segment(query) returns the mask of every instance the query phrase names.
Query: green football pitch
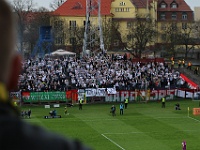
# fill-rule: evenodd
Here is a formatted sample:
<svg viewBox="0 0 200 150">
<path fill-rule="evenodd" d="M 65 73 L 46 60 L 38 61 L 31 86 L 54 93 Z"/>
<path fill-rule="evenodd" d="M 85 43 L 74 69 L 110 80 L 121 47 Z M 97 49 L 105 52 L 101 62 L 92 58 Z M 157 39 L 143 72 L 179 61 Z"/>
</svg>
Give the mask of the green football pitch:
<svg viewBox="0 0 200 150">
<path fill-rule="evenodd" d="M 68 115 L 64 115 L 64 105 L 57 109 L 57 114 L 62 116 L 62 118 L 52 119 L 44 119 L 44 116 L 49 114 L 47 113 L 54 108 L 46 109 L 42 106 L 24 106 L 20 109 L 25 110 L 31 107 L 32 113 L 31 119 L 25 119 L 23 120 L 43 127 L 54 132 L 58 133 L 73 139 L 77 138 L 82 142 L 95 150 L 179 150 L 183 148 L 181 144 L 184 139 L 187 143 L 187 149 L 192 150 L 196 150 L 200 149 L 200 116 L 194 116 L 191 109 L 199 107 L 199 103 L 191 100 L 166 101 L 166 108 L 161 108 L 161 102 L 137 103 L 129 103 L 128 108 L 124 110 L 124 115 L 119 116 L 119 103 L 115 103 L 117 109 L 116 112 L 116 116 L 113 117 L 110 112 L 111 103 L 103 104 L 83 104 L 83 110 L 79 110 L 77 106 L 68 108 Z M 182 110 L 175 110 L 174 106 L 178 101 Z"/>
</svg>

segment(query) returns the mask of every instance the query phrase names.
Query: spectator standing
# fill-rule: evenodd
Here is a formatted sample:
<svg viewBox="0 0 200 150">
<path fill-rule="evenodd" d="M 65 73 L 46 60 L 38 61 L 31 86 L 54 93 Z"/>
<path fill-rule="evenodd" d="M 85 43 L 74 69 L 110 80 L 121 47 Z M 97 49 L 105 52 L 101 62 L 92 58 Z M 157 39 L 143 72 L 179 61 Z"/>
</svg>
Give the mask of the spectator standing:
<svg viewBox="0 0 200 150">
<path fill-rule="evenodd" d="M 185 60 L 183 58 L 182 63 L 182 65 L 185 69 Z"/>
<path fill-rule="evenodd" d="M 187 69 L 191 70 L 192 64 L 190 60 L 188 63 L 188 65 Z"/>
<path fill-rule="evenodd" d="M 121 103 L 120 106 L 120 115 L 123 115 L 124 107 L 123 103 Z"/>
<path fill-rule="evenodd" d="M 172 61 L 174 61 L 174 57 L 172 55 L 171 60 Z"/>
<path fill-rule="evenodd" d="M 194 71 L 194 74 L 198 75 L 199 69 L 199 67 L 197 66 Z"/>
<path fill-rule="evenodd" d="M 171 65 L 171 69 L 175 68 L 174 67 L 174 60 L 172 60 Z"/>
<path fill-rule="evenodd" d="M 37 126 L 30 124 L 20 119 L 19 112 L 16 107 L 14 107 L 12 102 L 9 98 L 9 91 L 16 89 L 18 84 L 18 78 L 21 71 L 21 58 L 14 50 L 14 31 L 13 14 L 11 9 L 5 0 L 0 0 L 0 62 L 1 60 L 0 67 L 0 117 L 0 138 L 1 140 L 0 145 L 0 149 L 5 150 L 9 150 L 13 149 L 18 150 L 74 150 L 88 150 L 89 148 L 84 147 L 81 143 L 76 140 L 67 139 L 61 136 Z M 12 144 L 8 144 L 9 141 L 12 141 Z"/>
<path fill-rule="evenodd" d="M 178 68 L 182 67 L 181 66 L 182 61 L 180 60 L 178 60 Z"/>
</svg>

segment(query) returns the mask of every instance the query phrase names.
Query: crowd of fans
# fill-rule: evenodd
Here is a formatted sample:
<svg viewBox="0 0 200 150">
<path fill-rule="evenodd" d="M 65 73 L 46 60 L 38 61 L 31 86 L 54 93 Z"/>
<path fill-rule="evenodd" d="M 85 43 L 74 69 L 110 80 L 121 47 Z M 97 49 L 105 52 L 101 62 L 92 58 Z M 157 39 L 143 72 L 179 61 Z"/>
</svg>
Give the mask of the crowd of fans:
<svg viewBox="0 0 200 150">
<path fill-rule="evenodd" d="M 119 90 L 151 89 L 164 89 L 168 88 L 172 89 L 178 87 L 185 86 L 185 82 L 179 77 L 179 72 L 168 66 L 168 64 L 163 62 L 150 62 L 144 63 L 134 62 L 130 59 L 127 59 L 126 55 L 123 57 L 116 57 L 114 54 L 110 55 L 106 55 L 98 54 L 97 56 L 80 58 L 63 56 L 59 58 L 53 58 L 49 56 L 42 58 L 28 59 L 23 62 L 23 70 L 20 76 L 19 84 L 19 88 L 23 91 L 65 91 L 70 89 L 85 88 L 104 88 L 113 87 Z"/>
</svg>

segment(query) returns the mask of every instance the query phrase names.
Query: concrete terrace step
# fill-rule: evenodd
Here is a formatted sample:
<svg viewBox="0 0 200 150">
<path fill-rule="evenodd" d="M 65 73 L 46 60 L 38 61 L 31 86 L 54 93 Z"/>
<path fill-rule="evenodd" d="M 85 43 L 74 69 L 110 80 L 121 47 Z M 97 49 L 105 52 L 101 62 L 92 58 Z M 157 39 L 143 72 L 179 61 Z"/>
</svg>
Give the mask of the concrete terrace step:
<svg viewBox="0 0 200 150">
<path fill-rule="evenodd" d="M 186 68 L 176 68 L 176 70 L 188 77 L 190 80 L 197 84 L 198 84 L 199 88 L 200 86 L 200 74 L 197 74 L 199 75 L 194 74 L 194 70 L 190 70 Z"/>
</svg>

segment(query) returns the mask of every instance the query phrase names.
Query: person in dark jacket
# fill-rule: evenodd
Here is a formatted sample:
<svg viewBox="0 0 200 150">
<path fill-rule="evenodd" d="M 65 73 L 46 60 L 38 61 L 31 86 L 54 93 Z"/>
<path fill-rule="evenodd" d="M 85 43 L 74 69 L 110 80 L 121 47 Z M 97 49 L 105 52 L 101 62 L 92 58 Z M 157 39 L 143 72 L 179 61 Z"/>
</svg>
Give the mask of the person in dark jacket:
<svg viewBox="0 0 200 150">
<path fill-rule="evenodd" d="M 116 110 L 116 109 L 115 105 L 112 105 L 110 113 L 111 111 L 112 115 L 112 116 L 116 116 L 116 112 L 115 114 Z"/>
<path fill-rule="evenodd" d="M 32 125 L 22 120 L 18 108 L 13 105 L 13 103 L 9 97 L 8 91 L 13 90 L 17 87 L 18 82 L 18 78 L 21 71 L 21 65 L 22 65 L 20 56 L 14 52 L 14 33 L 13 28 L 14 30 L 13 18 L 11 9 L 5 0 L 0 0 L 0 142 L 0 149 L 3 150 L 64 150 L 87 150 L 91 149 L 85 146 L 78 141 L 77 140 L 67 139 L 59 135 L 44 129 L 44 128 L 38 126 Z"/>
</svg>

